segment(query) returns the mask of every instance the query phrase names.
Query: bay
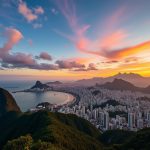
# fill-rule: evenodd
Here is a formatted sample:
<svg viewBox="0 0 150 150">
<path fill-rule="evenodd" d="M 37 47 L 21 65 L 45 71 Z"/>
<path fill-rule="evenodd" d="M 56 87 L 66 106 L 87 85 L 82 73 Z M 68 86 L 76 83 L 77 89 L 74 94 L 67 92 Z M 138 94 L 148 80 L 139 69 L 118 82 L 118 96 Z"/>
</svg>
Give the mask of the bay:
<svg viewBox="0 0 150 150">
<path fill-rule="evenodd" d="M 68 93 L 58 92 L 53 91 L 39 92 L 21 92 L 13 93 L 11 92 L 16 91 L 26 89 L 31 87 L 34 83 L 33 81 L 25 81 L 21 82 L 17 81 L 9 82 L 2 82 L 1 80 L 0 85 L 0 87 L 7 89 L 12 94 L 16 101 L 19 106 L 23 112 L 27 111 L 28 109 L 33 108 L 38 104 L 42 102 L 48 102 L 52 104 L 54 104 L 61 105 L 73 100 L 74 98 L 74 96 Z"/>
</svg>

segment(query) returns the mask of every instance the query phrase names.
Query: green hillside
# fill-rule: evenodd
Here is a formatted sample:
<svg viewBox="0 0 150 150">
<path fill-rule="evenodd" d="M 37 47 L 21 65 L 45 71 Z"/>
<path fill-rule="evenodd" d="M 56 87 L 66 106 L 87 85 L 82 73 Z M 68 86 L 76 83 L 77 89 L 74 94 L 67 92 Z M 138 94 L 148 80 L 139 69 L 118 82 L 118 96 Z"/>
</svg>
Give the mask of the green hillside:
<svg viewBox="0 0 150 150">
<path fill-rule="evenodd" d="M 136 150 L 150 150 L 150 128 L 146 128 L 144 129 L 143 129 L 135 133 L 131 138 L 127 139 L 125 143 L 122 145 L 120 149 L 123 150 L 129 149 Z"/>
<path fill-rule="evenodd" d="M 113 130 L 107 131 L 102 134 L 100 138 L 102 143 L 104 144 L 105 150 L 150 150 L 150 128 L 147 128 L 140 130 L 136 132 L 127 131 L 119 130 Z"/>
<path fill-rule="evenodd" d="M 1 147 L 6 144 L 7 141 L 10 140 L 15 139 L 21 136 L 25 135 L 30 134 L 33 139 L 35 145 L 39 140 L 43 142 L 51 143 L 56 147 L 61 149 L 70 150 L 100 150 L 102 149 L 102 145 L 98 140 L 100 136 L 100 132 L 93 126 L 87 121 L 78 117 L 74 115 L 69 115 L 57 113 L 54 113 L 43 111 L 35 113 L 27 113 L 21 114 L 9 113 L 1 118 L 0 121 L 2 123 L 0 126 L 0 134 L 1 132 L 0 141 L 0 147 Z"/>
</svg>

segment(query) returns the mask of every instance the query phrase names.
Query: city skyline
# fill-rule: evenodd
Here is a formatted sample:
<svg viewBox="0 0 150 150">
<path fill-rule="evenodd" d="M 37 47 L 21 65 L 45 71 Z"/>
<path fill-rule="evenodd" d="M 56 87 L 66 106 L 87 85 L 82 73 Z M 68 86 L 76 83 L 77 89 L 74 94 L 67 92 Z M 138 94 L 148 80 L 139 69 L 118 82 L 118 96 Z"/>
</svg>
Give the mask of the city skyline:
<svg viewBox="0 0 150 150">
<path fill-rule="evenodd" d="M 36 1 L 32 0 L 1 0 L 0 11 L 0 76 L 8 80 L 10 76 L 14 79 L 22 77 L 33 79 L 38 78 L 68 80 L 95 77 L 105 77 L 113 75 L 119 72 L 131 72 L 140 74 L 143 76 L 150 76 L 150 33 L 149 35 L 150 18 L 148 15 L 150 12 L 150 1 L 146 0 L 140 1 L 141 0 L 126 1 L 118 0 L 114 1 L 94 0 L 95 1 L 87 0 L 43 0 Z"/>
</svg>

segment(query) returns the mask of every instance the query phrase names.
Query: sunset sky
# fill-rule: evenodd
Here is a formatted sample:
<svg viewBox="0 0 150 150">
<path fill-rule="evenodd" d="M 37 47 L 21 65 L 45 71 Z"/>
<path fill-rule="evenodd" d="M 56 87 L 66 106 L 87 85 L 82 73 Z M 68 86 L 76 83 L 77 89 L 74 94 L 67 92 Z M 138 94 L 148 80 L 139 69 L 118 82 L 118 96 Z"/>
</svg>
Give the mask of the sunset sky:
<svg viewBox="0 0 150 150">
<path fill-rule="evenodd" d="M 47 79 L 54 80 L 58 79 L 63 80 L 74 80 L 84 78 L 88 78 L 101 76 L 101 77 L 113 75 L 119 72 L 128 72 L 138 73 L 144 76 L 150 76 L 150 0 L 0 0 L 0 78 L 4 80 L 15 79 Z"/>
</svg>

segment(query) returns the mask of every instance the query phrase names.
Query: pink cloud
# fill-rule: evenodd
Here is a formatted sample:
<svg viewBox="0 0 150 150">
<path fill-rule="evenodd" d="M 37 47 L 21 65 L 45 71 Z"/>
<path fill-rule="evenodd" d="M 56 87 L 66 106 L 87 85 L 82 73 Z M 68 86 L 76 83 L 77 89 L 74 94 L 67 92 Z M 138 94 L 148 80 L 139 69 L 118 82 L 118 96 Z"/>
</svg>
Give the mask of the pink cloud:
<svg viewBox="0 0 150 150">
<path fill-rule="evenodd" d="M 115 11 L 112 15 L 104 20 L 104 32 L 103 36 L 100 36 L 95 39 L 92 39 L 88 38 L 86 34 L 90 27 L 91 26 L 86 24 L 82 25 L 77 16 L 76 12 L 76 8 L 74 2 L 75 1 L 69 0 L 59 1 L 57 0 L 57 5 L 60 10 L 66 19 L 70 27 L 74 34 L 75 35 L 71 36 L 61 32 L 57 32 L 61 35 L 65 37 L 71 41 L 80 52 L 96 55 L 108 59 L 120 59 L 128 57 L 138 53 L 142 52 L 143 50 L 150 49 L 149 42 L 150 41 L 148 41 L 124 48 L 124 46 L 127 42 L 126 37 L 127 39 L 128 33 L 124 28 L 119 27 L 121 22 L 122 24 L 123 18 L 125 21 L 126 17 L 126 14 L 125 16 L 126 11 L 126 7 L 121 7 Z M 99 32 L 99 31 L 100 30 L 96 31 Z"/>
<path fill-rule="evenodd" d="M 40 6 L 34 9 L 36 15 L 37 14 L 44 14 L 44 9 Z"/>
<path fill-rule="evenodd" d="M 21 0 L 19 4 L 18 10 L 20 14 L 21 14 L 26 18 L 28 22 L 32 22 L 32 21 L 37 19 L 39 17 L 35 14 L 34 14 L 32 10 L 27 7 L 26 3 Z"/>
<path fill-rule="evenodd" d="M 88 53 L 91 54 L 98 55 L 104 57 L 106 57 L 105 53 L 110 51 L 114 48 L 118 47 L 120 45 L 124 44 L 124 40 L 127 36 L 127 33 L 123 30 L 119 30 L 119 29 L 110 34 L 106 35 L 103 37 L 95 40 L 91 40 L 86 37 L 84 37 L 77 39 L 75 44 L 78 49 L 82 52 Z"/>
<path fill-rule="evenodd" d="M 110 16 L 106 18 L 104 24 L 104 28 L 108 29 L 107 30 L 107 32 L 112 32 L 112 30 L 116 29 L 114 28 L 119 28 L 120 23 L 124 21 L 122 20 L 125 20 L 126 16 L 123 14 L 127 13 L 126 10 L 127 8 L 124 6 L 123 6 L 119 8 L 114 11 Z"/>
<path fill-rule="evenodd" d="M 27 20 L 29 22 L 31 22 L 38 19 L 38 15 L 43 14 L 44 14 L 44 9 L 40 6 L 36 8 L 33 9 L 33 10 L 27 7 L 27 4 L 21 0 L 19 2 L 18 9 L 19 13 L 23 15 Z"/>
<path fill-rule="evenodd" d="M 23 37 L 22 33 L 18 30 L 13 28 L 7 28 L 6 27 L 5 32 L 4 34 L 7 39 L 6 43 L 4 44 L 2 48 L 0 48 L 0 56 L 7 54 L 12 48 L 12 47 L 18 43 Z"/>
<path fill-rule="evenodd" d="M 85 32 L 89 29 L 90 25 L 86 24 L 82 26 L 78 24 L 80 23 L 79 22 L 76 14 L 76 8 L 73 0 L 66 0 L 62 1 L 56 0 L 56 2 L 55 0 L 56 4 L 66 19 L 70 27 L 76 36 L 80 36 L 82 37 Z"/>
<path fill-rule="evenodd" d="M 120 29 L 119 31 L 119 29 L 115 31 L 110 34 L 105 36 L 101 39 L 100 39 L 99 43 L 100 41 L 100 47 L 104 48 L 105 50 L 105 48 L 110 49 L 113 47 L 124 44 L 125 43 L 124 40 L 127 36 L 127 35 L 126 31 Z"/>
<path fill-rule="evenodd" d="M 70 36 L 65 34 L 66 33 L 58 32 L 57 30 L 57 33 L 67 38 L 73 42 L 77 48 L 79 50 L 86 53 L 99 55 L 103 55 L 103 52 L 101 52 L 101 49 L 108 48 L 115 46 L 121 43 L 126 36 L 126 32 L 120 29 L 114 31 L 108 34 L 103 36 L 102 38 L 98 38 L 94 40 L 89 39 L 86 35 L 86 33 L 90 27 L 90 25 L 86 24 L 85 25 L 81 25 L 81 22 L 80 24 L 76 14 L 76 8 L 74 2 L 71 0 L 59 1 L 57 0 L 56 3 L 58 7 L 66 19 L 69 25 L 74 33 L 74 36 Z M 119 21 L 118 20 L 118 16 L 119 18 L 123 11 L 123 9 L 119 9 L 121 10 L 115 12 L 106 22 L 107 22 L 111 27 L 113 23 L 112 19 L 115 22 Z"/>
</svg>

